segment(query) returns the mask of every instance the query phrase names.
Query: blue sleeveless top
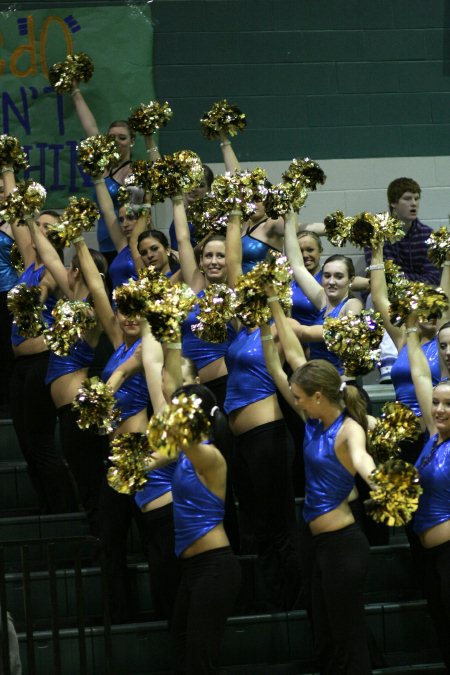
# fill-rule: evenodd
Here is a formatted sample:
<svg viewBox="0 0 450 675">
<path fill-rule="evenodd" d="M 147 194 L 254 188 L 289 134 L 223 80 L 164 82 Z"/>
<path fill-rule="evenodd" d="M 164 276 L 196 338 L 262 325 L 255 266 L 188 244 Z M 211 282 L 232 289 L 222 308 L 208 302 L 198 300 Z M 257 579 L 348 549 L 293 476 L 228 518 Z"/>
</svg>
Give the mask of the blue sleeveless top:
<svg viewBox="0 0 450 675">
<path fill-rule="evenodd" d="M 11 251 L 14 241 L 7 233 L 0 230 L 0 292 L 7 292 L 18 282 L 18 276 L 11 262 Z"/>
<path fill-rule="evenodd" d="M 197 303 L 189 313 L 182 325 L 181 331 L 182 349 L 182 356 L 192 359 L 199 371 L 210 363 L 211 363 L 225 356 L 230 342 L 229 340 L 221 343 L 214 343 L 205 341 L 196 336 L 191 327 L 198 322 L 199 305 Z M 200 298 L 204 297 L 205 292 L 203 290 L 196 294 Z M 228 332 L 231 337 L 231 328 Z"/>
<path fill-rule="evenodd" d="M 123 421 L 136 414 L 142 410 L 147 408 L 150 400 L 147 386 L 145 378 L 142 373 L 136 373 L 125 381 L 121 388 L 116 392 L 115 397 L 117 402 L 116 407 L 121 411 L 121 420 Z M 107 362 L 102 374 L 102 379 L 105 383 L 114 371 L 133 354 L 142 341 L 139 339 L 128 349 L 124 343 L 117 349 Z"/>
<path fill-rule="evenodd" d="M 50 384 L 55 380 L 65 375 L 90 366 L 94 358 L 94 349 L 84 340 L 80 339 L 71 347 L 68 355 L 60 356 L 51 351 L 50 354 L 45 382 L 46 385 Z"/>
<path fill-rule="evenodd" d="M 119 252 L 112 262 L 109 268 L 109 274 L 113 288 L 113 289 L 128 282 L 130 278 L 136 280 L 138 276 L 131 253 L 130 247 L 128 245 Z"/>
<path fill-rule="evenodd" d="M 135 501 L 138 507 L 141 509 L 147 504 L 155 500 L 164 494 L 171 491 L 172 487 L 172 483 L 176 465 L 173 461 L 172 463 L 163 468 L 152 471 L 147 474 L 148 480 L 144 488 L 135 494 Z"/>
<path fill-rule="evenodd" d="M 414 515 L 413 524 L 414 531 L 419 534 L 432 527 L 446 521 L 450 520 L 450 440 L 445 441 L 436 447 L 438 437 L 436 433 L 426 444 L 415 465 L 419 471 L 420 481 L 423 491 L 419 498 L 418 508 Z M 424 461 L 428 456 L 430 461 Z M 434 447 L 434 453 L 430 457 Z"/>
<path fill-rule="evenodd" d="M 46 270 L 44 264 L 37 268 L 35 268 L 35 263 L 32 263 L 23 273 L 18 280 L 17 285 L 24 282 L 28 287 L 35 286 L 39 286 L 41 280 Z M 52 314 L 52 311 L 56 304 L 57 300 L 55 296 L 49 295 L 45 301 L 46 309 L 41 313 L 47 326 L 53 325 L 55 319 Z M 11 334 L 11 341 L 14 346 L 18 346 L 27 339 L 19 334 L 17 325 L 14 320 L 12 325 Z"/>
<path fill-rule="evenodd" d="M 183 551 L 223 521 L 224 515 L 224 502 L 210 491 L 200 480 L 192 464 L 185 454 L 181 453 L 176 465 L 172 483 L 175 535 L 175 553 L 179 557 Z"/>
<path fill-rule="evenodd" d="M 334 450 L 336 436 L 343 424 L 345 417 L 345 413 L 343 413 L 324 431 L 322 422 L 318 420 L 307 420 L 305 427 L 304 451 L 305 471 L 305 479 L 306 491 L 303 515 L 307 523 L 336 508 L 348 497 L 354 485 L 354 477 L 342 464 L 337 457 Z"/>
<path fill-rule="evenodd" d="M 317 323 L 321 310 L 317 309 L 315 305 L 308 298 L 295 280 L 291 283 L 292 295 L 292 307 L 291 314 L 293 319 L 304 325 L 312 325 Z M 321 269 L 314 277 L 321 284 L 322 274 Z"/>
<path fill-rule="evenodd" d="M 100 252 L 115 252 L 115 247 L 113 242 L 110 237 L 109 231 L 102 215 L 100 213 L 100 217 L 97 223 L 97 238 Z M 116 215 L 118 212 L 119 207 L 118 200 L 118 192 L 121 185 L 112 176 L 107 176 L 105 179 L 105 184 L 112 199 Z M 93 198 L 98 205 L 96 194 L 95 192 Z"/>
<path fill-rule="evenodd" d="M 310 353 L 309 360 L 318 359 L 323 359 L 328 361 L 337 368 L 337 369 L 341 375 L 344 371 L 341 362 L 337 355 L 327 349 L 324 342 L 310 342 L 309 347 Z M 334 308 L 330 312 L 326 317 L 338 318 L 341 310 L 349 298 L 346 297 Z M 314 325 L 323 325 L 325 318 L 326 306 L 320 310 L 318 317 L 314 323 Z"/>
<path fill-rule="evenodd" d="M 416 396 L 414 385 L 412 381 L 409 362 L 407 346 L 405 344 L 400 351 L 396 360 L 391 370 L 391 378 L 395 390 L 396 400 L 410 407 L 417 416 L 422 415 Z M 440 375 L 439 352 L 436 337 L 421 347 L 429 363 L 433 386 L 439 383 L 441 378 Z"/>
<path fill-rule="evenodd" d="M 227 388 L 224 409 L 227 414 L 256 401 L 265 399 L 276 392 L 275 384 L 266 367 L 262 347 L 259 328 L 248 334 L 247 328 L 243 327 L 229 346 L 225 359 L 228 372 Z"/>
</svg>

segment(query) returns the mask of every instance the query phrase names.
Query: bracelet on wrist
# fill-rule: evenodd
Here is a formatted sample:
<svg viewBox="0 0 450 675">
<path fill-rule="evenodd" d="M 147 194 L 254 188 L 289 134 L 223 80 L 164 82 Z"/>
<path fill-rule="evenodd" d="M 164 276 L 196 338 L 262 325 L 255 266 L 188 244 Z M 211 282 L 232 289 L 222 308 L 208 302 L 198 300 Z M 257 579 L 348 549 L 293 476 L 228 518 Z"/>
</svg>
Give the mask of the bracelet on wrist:
<svg viewBox="0 0 450 675">
<path fill-rule="evenodd" d="M 261 336 L 261 341 L 268 341 L 273 340 L 273 336 L 272 334 L 269 334 Z"/>
<path fill-rule="evenodd" d="M 406 330 L 406 335 L 413 333 L 417 333 L 418 331 L 418 327 L 407 327 Z"/>
<path fill-rule="evenodd" d="M 450 266 L 450 260 L 445 260 L 443 264 L 445 266 Z"/>
<path fill-rule="evenodd" d="M 171 343 L 166 343 L 165 345 L 167 349 L 174 349 L 172 350 L 178 349 L 176 350 L 180 349 L 180 351 L 182 346 L 181 342 L 175 342 Z"/>
<path fill-rule="evenodd" d="M 230 212 L 230 216 L 242 216 L 242 211 L 239 209 L 234 209 Z"/>
<path fill-rule="evenodd" d="M 99 178 L 93 179 L 93 184 L 96 185 L 100 184 L 104 182 L 104 178 L 102 177 L 103 178 Z"/>
<path fill-rule="evenodd" d="M 154 152 L 158 152 L 159 150 L 157 146 L 153 146 L 148 148 L 147 149 L 147 153 Z"/>
<path fill-rule="evenodd" d="M 83 236 L 78 236 L 72 240 L 72 243 L 75 244 L 82 242 L 84 240 Z"/>
<path fill-rule="evenodd" d="M 225 140 L 220 143 L 220 147 L 223 147 L 221 148 L 231 145 L 231 141 L 229 140 Z"/>
<path fill-rule="evenodd" d="M 10 173 L 8 172 L 14 173 L 14 171 L 12 167 L 8 166 L 5 166 L 1 168 L 1 174 Z"/>
<path fill-rule="evenodd" d="M 78 88 L 76 88 L 71 91 L 71 95 L 73 95 L 77 93 L 80 93 L 80 89 Z"/>
<path fill-rule="evenodd" d="M 366 269 L 366 271 L 384 270 L 385 268 L 384 263 L 380 263 L 380 264 L 369 265 Z"/>
<path fill-rule="evenodd" d="M 267 303 L 269 303 L 269 304 L 279 300 L 279 297 L 275 295 L 267 298 Z"/>
<path fill-rule="evenodd" d="M 183 196 L 181 195 L 174 195 L 176 196 L 172 197 L 172 201 L 174 204 L 177 203 L 183 203 L 184 201 Z"/>
</svg>

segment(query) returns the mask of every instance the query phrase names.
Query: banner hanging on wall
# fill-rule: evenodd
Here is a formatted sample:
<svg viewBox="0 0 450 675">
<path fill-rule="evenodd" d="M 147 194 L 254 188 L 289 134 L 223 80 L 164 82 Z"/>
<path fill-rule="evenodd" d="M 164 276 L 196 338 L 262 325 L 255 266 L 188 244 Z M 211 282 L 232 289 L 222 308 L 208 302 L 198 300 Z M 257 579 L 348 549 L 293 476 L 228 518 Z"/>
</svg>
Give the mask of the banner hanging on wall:
<svg viewBox="0 0 450 675">
<path fill-rule="evenodd" d="M 96 6 L 95 2 L 60 7 L 56 1 L 54 8 L 21 10 L 19 4 L 0 12 L 0 80 L 2 133 L 17 136 L 29 155 L 30 167 L 24 175 L 43 184 L 48 191 L 47 208 L 57 208 L 65 206 L 69 194 L 92 193 L 91 179 L 78 168 L 76 160 L 76 147 L 84 134 L 74 110 L 70 93 L 61 95 L 55 93 L 48 81 L 48 70 L 55 62 L 62 61 L 67 54 L 86 52 L 94 63 L 94 73 L 91 80 L 79 86 L 96 119 L 99 131 L 105 134 L 110 122 L 117 119 L 127 119 L 132 108 L 154 98 L 152 71 L 153 33 L 149 3 L 126 3 L 122 6 Z"/>
</svg>

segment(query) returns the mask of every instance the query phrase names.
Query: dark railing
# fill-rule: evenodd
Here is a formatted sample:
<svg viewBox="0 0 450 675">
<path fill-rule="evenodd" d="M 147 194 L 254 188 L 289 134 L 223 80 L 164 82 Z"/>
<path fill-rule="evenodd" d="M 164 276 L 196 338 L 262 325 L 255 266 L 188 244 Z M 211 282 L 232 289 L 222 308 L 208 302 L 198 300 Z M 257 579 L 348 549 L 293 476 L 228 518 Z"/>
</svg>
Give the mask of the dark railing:
<svg viewBox="0 0 450 675">
<path fill-rule="evenodd" d="M 89 675 L 87 653 L 87 622 L 84 584 L 83 583 L 83 565 L 91 566 L 95 551 L 96 565 L 100 565 L 102 584 L 102 615 L 93 618 L 96 622 L 101 621 L 103 625 L 104 645 L 104 654 L 102 671 L 106 675 L 112 675 L 111 624 L 108 595 L 104 581 L 107 577 L 104 573 L 106 566 L 98 545 L 98 540 L 89 536 L 74 536 L 48 539 L 15 540 L 0 542 L 0 579 L 1 661 L 4 675 L 12 675 L 10 660 L 10 652 L 15 646 L 9 630 L 11 624 L 8 618 L 10 608 L 8 603 L 7 576 L 12 573 L 20 579 L 23 597 L 24 620 L 20 628 L 25 632 L 26 644 L 27 675 L 43 675 L 37 671 L 35 650 L 36 646 L 35 633 L 42 631 L 42 626 L 36 627 L 37 621 L 33 605 L 32 576 L 34 572 L 44 570 L 48 577 L 48 594 L 50 609 L 50 615 L 44 626 L 51 634 L 53 668 L 54 675 L 65 675 L 62 669 L 61 650 L 61 632 L 68 617 L 62 617 L 58 605 L 58 571 L 70 567 L 74 575 L 75 597 L 75 616 L 70 619 L 76 629 L 79 667 L 76 671 L 83 675 Z M 62 546 L 64 553 L 60 555 Z M 43 621 L 39 617 L 39 625 Z"/>
</svg>

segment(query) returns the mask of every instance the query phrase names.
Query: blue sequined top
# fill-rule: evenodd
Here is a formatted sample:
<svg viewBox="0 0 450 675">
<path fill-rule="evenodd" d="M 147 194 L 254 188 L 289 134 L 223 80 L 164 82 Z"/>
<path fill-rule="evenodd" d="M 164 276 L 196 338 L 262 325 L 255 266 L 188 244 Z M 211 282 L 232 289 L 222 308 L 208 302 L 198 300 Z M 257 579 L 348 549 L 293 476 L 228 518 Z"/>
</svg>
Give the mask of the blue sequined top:
<svg viewBox="0 0 450 675">
<path fill-rule="evenodd" d="M 179 557 L 183 551 L 223 521 L 224 515 L 224 502 L 216 495 L 211 492 L 200 480 L 192 464 L 185 454 L 181 453 L 175 469 L 172 485 L 174 512 L 175 538 L 175 553 Z"/>
<path fill-rule="evenodd" d="M 265 399 L 277 391 L 273 380 L 266 368 L 260 336 L 260 328 L 248 333 L 247 328 L 243 327 L 229 346 L 225 359 L 228 372 L 227 388 L 224 409 L 227 414 L 256 401 Z"/>
<path fill-rule="evenodd" d="M 349 496 L 354 484 L 354 476 L 344 467 L 335 454 L 335 443 L 336 437 L 345 419 L 345 413 L 342 413 L 325 431 L 322 422 L 318 420 L 308 420 L 305 426 L 304 453 L 305 469 L 305 480 L 306 490 L 303 514 L 305 521 L 309 523 L 324 514 L 338 507 Z"/>
<path fill-rule="evenodd" d="M 18 276 L 11 262 L 11 251 L 14 241 L 7 233 L 0 230 L 0 292 L 7 292 L 18 282 Z"/>
<path fill-rule="evenodd" d="M 163 468 L 149 472 L 147 476 L 148 480 L 143 489 L 136 493 L 135 498 L 136 503 L 141 510 L 146 504 L 147 504 L 155 500 L 166 493 L 171 491 L 172 487 L 172 483 L 176 465 L 173 461 L 172 463 Z"/>
<path fill-rule="evenodd" d="M 117 255 L 112 262 L 109 268 L 109 274 L 113 288 L 114 289 L 117 287 L 127 283 L 131 277 L 135 281 L 138 277 L 131 252 L 130 248 L 127 244 Z"/>
<path fill-rule="evenodd" d="M 420 483 L 424 492 L 420 495 L 418 509 L 414 515 L 413 524 L 414 531 L 419 534 L 434 526 L 444 522 L 450 520 L 450 439 L 438 445 L 437 444 L 438 435 L 434 435 L 426 444 L 416 463 L 420 478 Z"/>
<path fill-rule="evenodd" d="M 68 355 L 60 356 L 51 351 L 49 359 L 46 377 L 45 384 L 50 384 L 55 380 L 67 374 L 89 367 L 94 359 L 94 350 L 85 340 L 79 339 L 70 349 Z"/>
<path fill-rule="evenodd" d="M 36 268 L 33 262 L 23 273 L 18 280 L 17 285 L 21 283 L 26 283 L 28 287 L 35 286 L 39 286 L 46 269 L 44 265 L 42 265 Z M 49 295 L 45 301 L 46 308 L 42 313 L 45 323 L 50 327 L 54 322 L 52 311 L 57 301 L 56 297 Z M 22 343 L 27 339 L 19 334 L 17 324 L 13 321 L 11 333 L 11 341 L 14 346 L 17 346 Z"/>
<path fill-rule="evenodd" d="M 410 407 L 417 416 L 421 416 L 421 411 L 417 399 L 413 382 L 411 376 L 407 347 L 405 344 L 400 351 L 396 360 L 391 370 L 391 377 L 395 392 L 396 400 Z M 441 380 L 440 374 L 439 353 L 437 339 L 433 339 L 422 346 L 421 348 L 425 355 L 429 364 L 434 387 Z"/>
<path fill-rule="evenodd" d="M 116 407 L 121 411 L 121 420 L 123 421 L 144 409 L 149 405 L 149 394 L 145 378 L 142 373 L 136 373 L 125 381 L 121 388 L 116 392 L 115 397 L 117 402 Z M 114 371 L 132 355 L 141 343 L 141 339 L 138 339 L 129 349 L 123 342 L 109 359 L 102 373 L 102 379 L 105 383 Z"/>
<path fill-rule="evenodd" d="M 316 323 L 321 311 L 315 306 L 305 294 L 296 281 L 294 280 L 291 285 L 292 291 L 292 318 L 304 325 L 313 325 Z M 322 271 L 320 271 L 313 277 L 321 284 L 322 275 Z"/>
<path fill-rule="evenodd" d="M 327 349 L 325 343 L 323 342 L 313 342 L 309 343 L 309 348 L 310 352 L 309 356 L 310 360 L 317 359 L 323 359 L 328 361 L 337 368 L 337 369 L 341 375 L 344 371 L 344 370 L 338 357 L 332 352 Z M 348 300 L 347 296 L 335 307 L 331 311 L 326 317 L 337 318 L 342 308 Z M 323 325 L 325 318 L 326 306 L 320 310 L 319 315 L 313 325 Z"/>
</svg>

